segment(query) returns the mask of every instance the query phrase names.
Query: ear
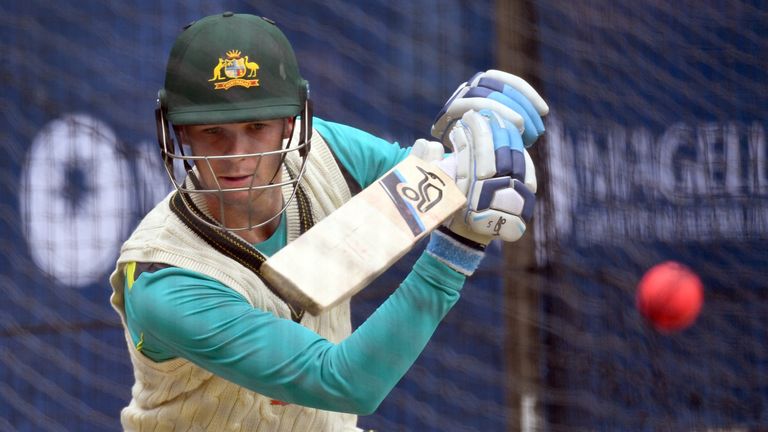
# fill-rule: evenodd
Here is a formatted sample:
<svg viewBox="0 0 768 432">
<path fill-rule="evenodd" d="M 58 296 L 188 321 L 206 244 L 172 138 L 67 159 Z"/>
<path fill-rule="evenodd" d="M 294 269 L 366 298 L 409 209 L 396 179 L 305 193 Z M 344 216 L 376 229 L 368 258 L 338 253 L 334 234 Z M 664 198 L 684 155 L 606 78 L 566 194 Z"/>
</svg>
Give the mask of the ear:
<svg viewBox="0 0 768 432">
<path fill-rule="evenodd" d="M 286 118 L 283 124 L 283 139 L 287 139 L 290 138 L 293 132 L 293 129 L 295 125 L 295 117 L 288 117 L 290 118 Z"/>
<path fill-rule="evenodd" d="M 173 130 L 176 137 L 179 143 L 187 143 L 185 126 L 173 126 Z"/>
</svg>

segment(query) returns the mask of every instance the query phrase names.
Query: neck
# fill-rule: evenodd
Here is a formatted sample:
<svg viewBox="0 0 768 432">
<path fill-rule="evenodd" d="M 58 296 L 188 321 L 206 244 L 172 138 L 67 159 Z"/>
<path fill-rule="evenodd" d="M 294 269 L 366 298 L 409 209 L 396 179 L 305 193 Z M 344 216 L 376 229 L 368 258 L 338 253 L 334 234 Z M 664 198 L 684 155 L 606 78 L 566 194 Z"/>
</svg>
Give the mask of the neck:
<svg viewBox="0 0 768 432">
<path fill-rule="evenodd" d="M 282 192 L 278 187 L 261 195 L 251 203 L 242 205 L 224 205 L 224 213 L 222 218 L 221 210 L 216 199 L 212 197 L 214 202 L 208 202 L 209 210 L 214 218 L 220 221 L 225 221 L 227 227 L 244 227 L 253 224 L 258 224 L 276 215 L 283 205 Z M 253 244 L 265 241 L 276 231 L 279 226 L 281 219 L 279 215 L 267 223 L 248 230 L 240 230 L 235 232 L 249 243 Z"/>
<path fill-rule="evenodd" d="M 279 226 L 281 218 L 278 216 L 273 220 L 262 226 L 245 231 L 239 231 L 237 234 L 250 244 L 254 244 L 262 242 L 268 239 L 272 236 Z"/>
</svg>

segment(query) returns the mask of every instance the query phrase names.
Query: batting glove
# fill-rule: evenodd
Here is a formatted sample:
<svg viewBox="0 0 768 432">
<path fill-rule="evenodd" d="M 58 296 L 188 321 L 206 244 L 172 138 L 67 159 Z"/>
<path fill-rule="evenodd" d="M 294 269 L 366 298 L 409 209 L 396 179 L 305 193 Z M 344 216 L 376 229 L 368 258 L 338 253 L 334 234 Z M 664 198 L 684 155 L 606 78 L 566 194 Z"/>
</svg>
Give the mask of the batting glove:
<svg viewBox="0 0 768 432">
<path fill-rule="evenodd" d="M 548 114 L 549 109 L 546 103 L 531 85 L 519 77 L 499 70 L 489 70 L 475 74 L 470 80 L 459 86 L 437 115 L 431 131 L 433 137 L 448 145 L 446 141 L 452 125 L 461 118 L 464 113 L 470 110 L 478 111 L 489 108 L 514 124 L 522 135 L 525 148 L 530 147 L 545 131 L 542 117 Z"/>
<path fill-rule="evenodd" d="M 509 242 L 518 240 L 525 233 L 526 225 L 532 218 L 537 185 L 533 163 L 523 144 L 522 138 L 516 126 L 493 111 L 485 110 L 478 112 L 470 110 L 452 127 L 448 138 L 455 152 L 443 158 L 443 145 L 432 141 L 420 140 L 415 143 L 412 154 L 435 163 L 455 180 L 458 187 L 468 198 L 467 206 L 455 214 L 437 231 L 432 234 L 427 251 L 459 272 L 469 275 L 474 271 L 482 258 L 485 246 L 496 237 Z"/>
</svg>

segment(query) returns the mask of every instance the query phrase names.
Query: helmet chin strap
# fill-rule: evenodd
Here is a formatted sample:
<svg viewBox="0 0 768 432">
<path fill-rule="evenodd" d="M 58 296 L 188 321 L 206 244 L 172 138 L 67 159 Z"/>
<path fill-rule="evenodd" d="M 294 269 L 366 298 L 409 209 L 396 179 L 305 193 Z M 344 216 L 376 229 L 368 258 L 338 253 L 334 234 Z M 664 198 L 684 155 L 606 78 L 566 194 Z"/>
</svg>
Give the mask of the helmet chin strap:
<svg viewBox="0 0 768 432">
<path fill-rule="evenodd" d="M 307 97 L 304 102 L 304 107 L 297 120 L 302 123 L 302 136 L 298 146 L 301 146 L 299 153 L 303 158 L 307 157 L 311 149 L 311 140 L 313 132 L 313 106 L 312 101 Z M 296 121 L 293 126 L 296 127 Z"/>
</svg>

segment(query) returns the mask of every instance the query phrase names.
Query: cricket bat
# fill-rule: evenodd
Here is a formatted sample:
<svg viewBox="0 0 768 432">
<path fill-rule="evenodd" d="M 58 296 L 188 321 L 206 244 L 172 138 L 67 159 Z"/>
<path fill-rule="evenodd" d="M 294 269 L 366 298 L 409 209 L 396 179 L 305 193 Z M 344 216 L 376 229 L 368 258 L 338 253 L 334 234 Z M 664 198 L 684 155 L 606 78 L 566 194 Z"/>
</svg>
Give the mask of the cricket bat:
<svg viewBox="0 0 768 432">
<path fill-rule="evenodd" d="M 357 293 L 390 267 L 419 241 L 466 203 L 466 198 L 450 177 L 437 167 L 414 156 L 409 156 L 378 180 L 271 257 L 261 267 L 262 275 L 282 297 L 294 305 L 316 315 L 334 306 Z"/>
</svg>

